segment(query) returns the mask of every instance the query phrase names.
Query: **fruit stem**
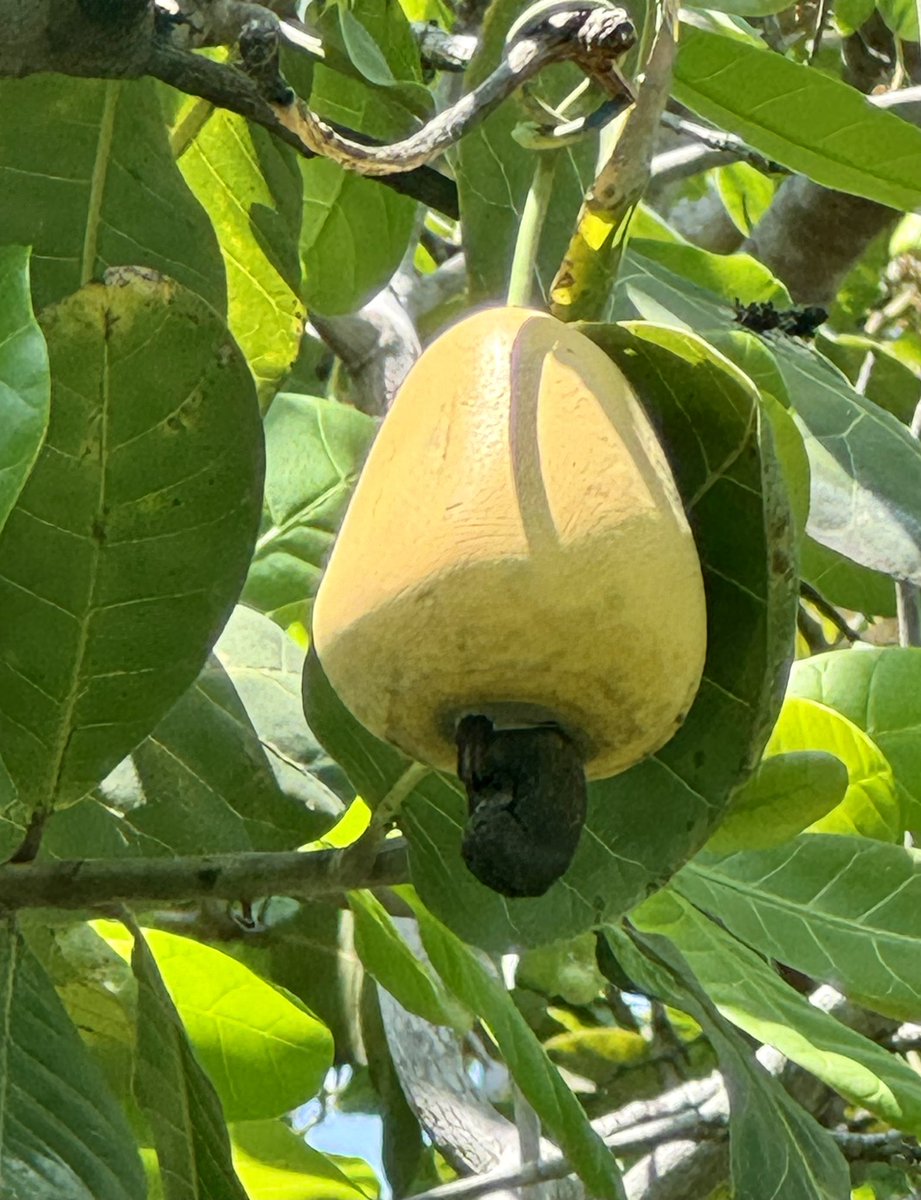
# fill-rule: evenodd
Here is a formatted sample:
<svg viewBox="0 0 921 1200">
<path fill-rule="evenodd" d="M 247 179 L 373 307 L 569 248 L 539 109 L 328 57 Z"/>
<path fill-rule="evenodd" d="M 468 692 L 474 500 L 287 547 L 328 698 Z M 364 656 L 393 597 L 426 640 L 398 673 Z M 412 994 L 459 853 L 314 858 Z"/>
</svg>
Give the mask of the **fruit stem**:
<svg viewBox="0 0 921 1200">
<path fill-rule="evenodd" d="M 515 248 L 510 274 L 507 301 L 510 306 L 528 307 L 532 302 L 532 293 L 539 243 L 549 203 L 558 155 L 558 151 L 538 151 L 533 177 L 526 200 Z"/>
</svg>

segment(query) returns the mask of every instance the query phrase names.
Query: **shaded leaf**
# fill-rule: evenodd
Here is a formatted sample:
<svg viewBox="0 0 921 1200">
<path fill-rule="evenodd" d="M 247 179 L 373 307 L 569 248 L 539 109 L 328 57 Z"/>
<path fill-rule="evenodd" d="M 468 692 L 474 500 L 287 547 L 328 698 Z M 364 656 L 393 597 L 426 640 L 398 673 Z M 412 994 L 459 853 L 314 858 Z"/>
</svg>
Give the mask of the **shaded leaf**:
<svg viewBox="0 0 921 1200">
<path fill-rule="evenodd" d="M 3 1013 L 2 1037 L 3 1053 L 0 1063 L 0 1109 L 5 1115 L 0 1132 L 0 1187 L 5 1200 L 135 1200 L 144 1193 L 144 1176 L 132 1131 L 55 992 L 54 987 L 11 921 L 0 926 L 0 1009 Z"/>
<path fill-rule="evenodd" d="M 501 1051 L 510 1072 L 524 1095 L 593 1195 L 616 1200 L 624 1195 L 620 1174 L 614 1159 L 591 1127 L 576 1098 L 559 1075 L 502 984 L 481 962 L 475 954 L 416 901 L 413 905 L 426 952 L 448 988 L 460 1001 L 484 1020 Z"/>
<path fill-rule="evenodd" d="M 328 316 L 355 311 L 388 282 L 405 254 L 415 224 L 416 202 L 367 177 L 345 170 L 329 158 L 318 157 L 300 161 L 304 187 L 304 208 L 300 242 L 300 251 L 303 274 L 302 293 L 309 308 Z"/>
<path fill-rule="evenodd" d="M 778 1181 L 782 1181 L 784 1200 L 843 1200 L 849 1193 L 847 1165 L 828 1133 L 790 1097 L 778 1080 L 766 1072 L 755 1059 L 751 1048 L 717 1010 L 671 942 L 654 934 L 641 934 L 641 949 L 620 930 L 608 928 L 604 934 L 618 960 L 636 982 L 652 995 L 687 1012 L 699 1022 L 718 1055 L 731 1102 L 730 1143 L 733 1194 L 739 1200 L 777 1200 Z"/>
<path fill-rule="evenodd" d="M 247 1200 L 247 1196 L 233 1168 L 223 1110 L 213 1086 L 197 1061 L 179 1015 L 170 998 L 145 939 L 137 929 L 130 961 L 138 984 L 138 1062 L 134 1085 L 137 1098 L 150 1124 L 158 1157 L 160 1186 L 164 1200 Z"/>
<path fill-rule="evenodd" d="M 109 856 L 294 849 L 326 832 L 342 809 L 342 802 L 323 781 L 348 790 L 341 771 L 327 758 L 304 723 L 299 694 L 303 652 L 283 631 L 259 614 L 238 605 L 197 680 L 130 757 L 117 766 L 89 798 L 57 818 L 43 841 L 43 851 L 61 857 L 95 856 L 104 846 Z"/>
<path fill-rule="evenodd" d="M 891 768 L 875 743 L 854 724 L 830 708 L 811 700 L 793 697 L 786 700 L 765 751 L 767 756 L 806 750 L 824 750 L 838 758 L 847 770 L 847 789 L 840 803 L 811 827 L 818 832 L 855 834 L 889 841 L 900 840 L 903 830 L 902 807 Z"/>
<path fill-rule="evenodd" d="M 722 859 L 700 858 L 682 871 L 678 886 L 698 905 L 718 915 L 729 930 L 760 951 L 806 973 L 829 982 L 849 996 L 881 1012 L 916 1021 L 921 1013 L 921 957 L 917 952 L 917 915 L 921 892 L 921 852 L 868 839 L 805 833 L 792 843 L 766 851 L 737 854 Z"/>
<path fill-rule="evenodd" d="M 787 694 L 817 701 L 835 710 L 866 732 L 884 755 L 907 802 L 906 822 L 910 828 L 921 827 L 921 649 L 896 647 L 866 647 L 855 653 L 822 654 L 794 665 Z"/>
<path fill-rule="evenodd" d="M 848 380 L 856 386 L 859 378 L 861 394 L 890 412 L 904 424 L 910 426 L 917 404 L 921 396 L 921 381 L 911 368 L 896 356 L 891 345 L 862 335 L 828 334 L 824 330 L 816 337 L 816 347 L 847 376 Z"/>
<path fill-rule="evenodd" d="M 33 315 L 29 287 L 29 252 L 26 247 L 0 246 L 0 427 L 4 431 L 0 446 L 0 530 L 3 526 L 35 461 L 47 428 L 50 386 L 48 355 L 42 332 Z"/>
<path fill-rule="evenodd" d="M 921 1130 L 921 1078 L 907 1063 L 809 1003 L 808 999 L 786 984 L 767 963 L 670 889 L 651 898 L 631 915 L 639 929 L 665 935 L 678 949 L 721 1014 L 758 1041 L 772 1046 L 854 1103 L 876 1114 L 894 1127 L 911 1131 Z"/>
<path fill-rule="evenodd" d="M 817 541 L 870 568 L 895 577 L 921 582 L 921 447 L 899 420 L 855 391 L 842 374 L 825 359 L 788 339 L 776 343 L 775 351 L 789 391 L 792 408 L 803 432 L 812 472 L 812 498 L 807 531 Z"/>
<path fill-rule="evenodd" d="M 902 119 L 871 104 L 859 91 L 823 72 L 714 32 L 684 25 L 674 72 L 676 98 L 702 117 L 742 137 L 750 145 L 790 169 L 827 187 L 861 196 L 898 208 L 912 210 L 921 203 L 921 131 Z"/>
<path fill-rule="evenodd" d="M 848 786 L 848 769 L 835 755 L 821 751 L 802 750 L 785 752 L 764 759 L 754 774 L 734 795 L 726 817 L 706 844 L 705 851 L 717 854 L 725 854 L 738 850 L 767 848 L 787 841 L 817 821 L 842 801 Z"/>
<path fill-rule="evenodd" d="M 42 316 L 52 360 L 52 415 L 46 443 L 0 537 L 0 743 L 4 760 L 23 801 L 36 808 L 72 803 L 88 792 L 149 731 L 196 676 L 240 589 L 255 534 L 262 475 L 262 438 L 250 373 L 222 323 L 197 297 L 169 282 L 131 271 L 87 287 Z"/>
<path fill-rule="evenodd" d="M 812 539 L 807 535 L 802 540 L 800 550 L 800 569 L 802 578 L 809 582 L 829 602 L 840 607 L 871 616 L 892 617 L 896 616 L 896 594 L 894 582 L 891 577 L 863 566 Z"/>
<path fill-rule="evenodd" d="M 362 989 L 361 1004 L 361 1039 L 367 1059 L 369 1079 L 375 1093 L 382 1124 L 382 1143 L 381 1156 L 385 1174 L 395 1196 L 401 1197 L 410 1194 L 413 1183 L 419 1174 L 424 1148 L 423 1133 L 418 1119 L 408 1102 L 392 1057 L 382 1016 L 377 987 L 368 977 Z"/>
<path fill-rule="evenodd" d="M 38 309 L 65 297 L 112 266 L 132 264 L 152 268 L 172 277 L 220 311 L 226 306 L 225 279 L 213 225 L 187 187 L 173 160 L 155 84 L 150 80 L 88 80 L 57 74 L 36 74 L 22 80 L 0 80 L 0 227 L 5 241 L 33 246 L 32 287 Z"/>
<path fill-rule="evenodd" d="M 19 921 L 29 948 L 47 974 L 89 1054 L 102 1071 L 113 1094 L 133 1117 L 133 1101 L 131 1086 L 134 1064 L 136 1020 L 136 990 L 130 967 L 94 929 L 91 922 L 72 921 L 50 924 L 46 912 L 28 912 Z"/>
<path fill-rule="evenodd" d="M 901 39 L 910 42 L 917 42 L 919 38 L 919 14 L 915 3 L 911 0 L 877 0 L 877 8 L 887 27 Z"/>
<path fill-rule="evenodd" d="M 298 619 L 306 626 L 323 567 L 378 424 L 370 416 L 337 401 L 283 392 L 275 397 L 264 422 L 266 443 L 266 475 L 263 519 L 242 599 L 285 627 Z"/>
</svg>

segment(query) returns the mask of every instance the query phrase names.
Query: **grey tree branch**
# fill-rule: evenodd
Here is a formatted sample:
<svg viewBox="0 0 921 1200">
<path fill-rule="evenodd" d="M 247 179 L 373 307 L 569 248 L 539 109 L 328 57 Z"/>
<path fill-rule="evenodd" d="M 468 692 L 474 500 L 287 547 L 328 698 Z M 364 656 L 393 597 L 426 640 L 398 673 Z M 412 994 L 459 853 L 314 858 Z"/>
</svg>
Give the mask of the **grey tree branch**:
<svg viewBox="0 0 921 1200">
<path fill-rule="evenodd" d="M 594 76 L 609 72 L 614 59 L 632 48 L 636 32 L 625 11 L 600 0 L 573 0 L 572 6 L 561 6 L 525 22 L 506 47 L 506 54 L 496 69 L 479 85 L 408 138 L 388 146 L 366 146 L 342 136 L 299 101 L 286 108 L 276 106 L 283 126 L 295 132 L 305 147 L 361 174 L 379 176 L 402 172 L 432 160 L 461 137 L 543 67 L 560 61 L 572 61 Z"/>
<path fill-rule="evenodd" d="M 108 907 L 121 903 L 130 904 L 204 899 L 251 900 L 270 895 L 316 898 L 350 889 L 391 885 L 409 882 L 407 850 L 403 839 L 387 839 L 367 869 L 344 851 L 261 852 L 154 859 L 93 859 L 0 865 L 0 911 L 40 908 L 76 909 Z"/>
<path fill-rule="evenodd" d="M 503 1189 L 528 1187 L 563 1178 L 573 1171 L 565 1157 L 557 1154 L 538 1162 L 532 1162 L 516 1167 L 449 1182 L 417 1195 L 414 1200 L 473 1200 L 477 1197 L 492 1195 Z M 725 1134 L 725 1118 L 717 1116 L 707 1118 L 695 1111 L 687 1110 L 670 1117 L 653 1120 L 611 1134 L 604 1140 L 610 1149 L 619 1156 L 647 1153 L 659 1145 L 682 1138 L 693 1138 L 696 1144 L 701 1139 L 722 1139 Z M 685 1191 L 685 1196 L 695 1193 Z"/>
</svg>

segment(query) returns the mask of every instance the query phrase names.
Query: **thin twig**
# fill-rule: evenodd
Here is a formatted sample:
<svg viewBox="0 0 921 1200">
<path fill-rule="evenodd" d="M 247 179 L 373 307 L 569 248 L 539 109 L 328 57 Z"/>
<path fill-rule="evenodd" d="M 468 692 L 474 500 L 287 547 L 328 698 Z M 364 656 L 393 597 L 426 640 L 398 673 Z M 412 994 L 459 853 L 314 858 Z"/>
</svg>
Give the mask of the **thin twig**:
<svg viewBox="0 0 921 1200">
<path fill-rule="evenodd" d="M 120 903 L 180 901 L 204 899 L 249 900 L 271 895 L 312 898 L 355 888 L 393 885 L 410 881 L 406 845 L 402 838 L 386 840 L 371 863 L 363 865 L 341 850 L 321 850 L 302 852 L 260 852 L 153 859 L 93 859 L 0 865 L 0 911 L 40 908 L 73 909 L 107 907 Z"/>
<path fill-rule="evenodd" d="M 830 0 L 819 0 L 819 3 L 813 35 L 808 50 L 807 61 L 809 65 L 813 64 L 820 51 L 823 37 L 830 10 Z"/>
<path fill-rule="evenodd" d="M 625 11 L 602 0 L 574 0 L 572 5 L 524 21 L 512 38 L 498 67 L 480 84 L 409 137 L 387 146 L 367 146 L 341 135 L 298 98 L 288 107 L 274 106 L 282 125 L 297 135 L 303 146 L 356 172 L 376 177 L 403 172 L 431 161 L 497 108 L 502 102 L 542 68 L 556 62 L 573 61 L 594 77 L 611 73 L 614 59 L 629 50 L 635 42 L 635 30 Z"/>
<path fill-rule="evenodd" d="M 829 620 L 846 640 L 852 643 L 861 641 L 860 635 L 852 630 L 840 613 L 817 589 L 807 582 L 801 580 L 799 586 L 800 595 L 815 607 L 825 618 Z"/>
<path fill-rule="evenodd" d="M 732 156 L 736 161 L 743 161 L 764 173 L 776 173 L 789 174 L 787 168 L 755 151 L 736 135 L 713 128 L 666 111 L 661 118 L 661 124 L 675 132 L 688 137 L 712 150 Z"/>
<path fill-rule="evenodd" d="M 504 1168 L 444 1184 L 417 1195 L 414 1200 L 471 1200 L 504 1189 L 525 1187 L 562 1178 L 574 1173 L 568 1161 L 563 1155 L 555 1155 L 538 1163 L 532 1162 L 513 1168 Z M 724 1116 L 705 1117 L 696 1111 L 685 1111 L 674 1116 L 646 1122 L 610 1135 L 604 1142 L 618 1157 L 645 1153 L 664 1143 L 686 1138 L 722 1138 L 725 1134 L 726 1124 Z"/>
</svg>

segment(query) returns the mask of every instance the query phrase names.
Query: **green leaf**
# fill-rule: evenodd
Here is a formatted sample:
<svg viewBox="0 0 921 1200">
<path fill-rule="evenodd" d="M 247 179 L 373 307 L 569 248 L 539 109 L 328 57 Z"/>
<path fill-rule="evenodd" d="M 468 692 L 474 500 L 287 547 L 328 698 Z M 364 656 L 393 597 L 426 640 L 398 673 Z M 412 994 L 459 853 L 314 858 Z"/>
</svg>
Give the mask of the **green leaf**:
<svg viewBox="0 0 921 1200">
<path fill-rule="evenodd" d="M 97 933 L 90 922 L 68 920 L 49 925 L 47 912 L 29 912 L 20 918 L 20 926 L 29 947 L 47 974 L 89 1054 L 102 1071 L 113 1094 L 134 1120 L 136 1113 L 131 1088 L 134 1066 L 136 1017 L 136 994 L 129 965 Z"/>
<path fill-rule="evenodd" d="M 512 136 L 517 125 L 535 118 L 518 93 L 506 101 L 459 142 L 456 163 L 463 240 L 472 302 L 496 299 L 506 294 L 514 247 L 526 198 L 533 177 L 536 152 L 525 148 Z M 554 154 L 553 200 L 542 228 L 536 266 L 540 294 L 547 300 L 553 278 L 563 258 L 585 194 L 594 177 L 598 145 L 597 137 L 589 137 Z M 465 74 L 466 88 L 473 88 L 497 67 L 503 55 L 506 33 L 528 5 L 526 0 L 497 0 L 488 7 L 476 54 Z M 551 106 L 560 103 L 584 78 L 572 65 L 564 64 L 545 69 L 533 86 L 534 93 Z"/>
<path fill-rule="evenodd" d="M 862 566 L 807 536 L 802 539 L 800 549 L 800 572 L 802 577 L 820 592 L 823 597 L 834 605 L 871 616 L 894 617 L 896 613 L 896 595 L 894 582 L 891 577 Z"/>
<path fill-rule="evenodd" d="M 225 280 L 215 232 L 207 216 L 189 190 L 173 160 L 155 84 L 149 80 L 82 80 L 59 74 L 37 74 L 21 80 L 0 80 L 0 223 L 5 241 L 33 246 L 32 275 L 33 296 L 39 309 L 70 294 L 111 266 L 126 264 L 149 267 L 172 277 L 221 312 L 226 306 Z"/>
<path fill-rule="evenodd" d="M 877 8 L 887 27 L 901 39 L 910 42 L 917 42 L 919 38 L 919 19 L 918 10 L 915 0 L 877 0 Z"/>
<path fill-rule="evenodd" d="M 810 504 L 810 467 L 802 436 L 789 410 L 769 392 L 762 392 L 761 399 L 763 411 L 770 421 L 776 455 L 780 466 L 793 518 L 798 552 L 804 539 Z"/>
<path fill-rule="evenodd" d="M 764 215 L 773 201 L 777 185 L 774 179 L 744 162 L 736 162 L 717 169 L 714 173 L 717 189 L 732 221 L 743 235 L 748 236 Z"/>
<path fill-rule="evenodd" d="M 404 1093 L 399 1076 L 394 1064 L 382 1016 L 378 988 L 370 978 L 366 978 L 362 989 L 360 1010 L 361 1016 L 361 1042 L 367 1059 L 369 1082 L 375 1093 L 382 1126 L 381 1158 L 387 1180 L 397 1197 L 409 1195 L 419 1174 L 425 1148 L 421 1126 Z"/>
<path fill-rule="evenodd" d="M 824 358 L 787 338 L 775 342 L 775 353 L 786 382 L 793 409 L 804 436 L 813 480 L 808 532 L 817 541 L 863 565 L 895 577 L 921 582 L 921 447 L 899 420 L 855 391 L 841 373 Z"/>
<path fill-rule="evenodd" d="M 1 530 L 37 457 L 48 423 L 50 383 L 47 350 L 42 333 L 32 311 L 29 274 L 29 252 L 26 247 L 0 246 L 0 427 L 4 431 L 0 446 L 0 528 Z"/>
<path fill-rule="evenodd" d="M 149 731 L 195 678 L 241 587 L 255 534 L 262 479 L 262 433 L 251 376 L 222 322 L 199 298 L 172 283 L 125 269 L 106 284 L 90 285 L 42 315 L 52 361 L 52 411 L 47 440 L 0 538 L 0 751 L 22 800 L 35 809 L 73 803 L 95 786 Z"/>
<path fill-rule="evenodd" d="M 848 770 L 838 757 L 822 751 L 793 751 L 766 758 L 754 774 L 734 796 L 725 819 L 707 843 L 705 850 L 719 855 L 741 850 L 767 848 L 787 841 L 824 816 L 842 800 L 848 786 Z"/>
<path fill-rule="evenodd" d="M 302 179 L 294 152 L 258 126 L 230 112 L 196 99 L 184 119 L 196 132 L 186 143 L 181 123 L 175 134 L 182 176 L 211 219 L 218 238 L 227 275 L 228 323 L 252 369 L 262 396 L 269 397 L 297 356 L 305 318 L 304 307 L 298 295 L 298 236 L 302 211 Z M 209 115 L 203 124 L 196 111 L 205 107 Z"/>
<path fill-rule="evenodd" d="M 338 1061 L 353 1061 L 361 1053 L 358 1008 L 364 973 L 354 951 L 351 914 L 337 907 L 334 902 L 310 901 L 296 902 L 285 897 L 275 897 L 260 904 L 260 925 L 264 935 L 220 942 L 220 948 L 231 954 L 257 975 L 300 1000 L 328 1027 L 332 1035 Z"/>
<path fill-rule="evenodd" d="M 300 246 L 303 274 L 302 293 L 309 308 L 327 316 L 355 311 L 388 282 L 405 254 L 415 224 L 416 204 L 411 198 L 397 193 L 374 180 L 343 169 L 329 158 L 317 157 L 300 163 L 304 186 L 304 207 Z"/>
<path fill-rule="evenodd" d="M 707 251 L 691 244 L 658 240 L 635 239 L 631 241 L 631 250 L 637 259 L 650 259 L 696 284 L 700 288 L 731 304 L 738 299 L 746 303 L 757 301 L 770 301 L 779 307 L 789 305 L 790 299 L 785 286 L 757 259 L 747 253 L 721 254 Z"/>
<path fill-rule="evenodd" d="M 913 209 L 921 205 L 921 131 L 901 118 L 874 106 L 859 92 L 829 75 L 774 53 L 760 50 L 719 34 L 683 25 L 674 75 L 676 98 L 702 117 L 742 137 L 750 145 L 790 169 L 827 187 L 861 196 L 898 209 Z"/>
<path fill-rule="evenodd" d="M 395 78 L 383 53 L 366 28 L 352 13 L 346 4 L 339 3 L 336 7 L 343 43 L 353 66 L 370 82 L 380 86 L 387 86 L 395 82 Z"/>
<path fill-rule="evenodd" d="M 610 319 L 627 320 L 639 315 L 646 320 L 686 330 L 704 339 L 738 367 L 763 394 L 768 393 L 785 406 L 789 403 L 786 386 L 768 343 L 736 322 L 732 305 L 736 297 L 745 300 L 766 299 L 785 304 L 786 290 L 747 255 L 726 256 L 727 264 L 716 269 L 709 260 L 725 258 L 690 247 L 679 246 L 677 255 L 666 244 L 636 241 L 627 254 L 612 297 Z M 750 288 L 738 288 L 747 279 Z"/>
<path fill-rule="evenodd" d="M 355 949 L 366 971 L 406 1009 L 432 1024 L 449 1026 L 462 1035 L 469 1032 L 472 1022 L 470 1016 L 445 992 L 444 988 L 412 951 L 400 935 L 380 901 L 370 891 L 350 891 L 348 898 L 354 921 Z"/>
<path fill-rule="evenodd" d="M 906 824 L 911 828 L 921 827 L 921 649 L 893 647 L 866 647 L 857 652 L 823 654 L 795 664 L 790 680 L 789 695 L 817 701 L 837 711 L 868 735 L 884 755 L 907 802 Z"/>
<path fill-rule="evenodd" d="M 372 808 L 376 808 L 413 765 L 412 761 L 395 748 L 373 736 L 347 710 L 331 686 L 312 647 L 305 658 L 302 681 L 302 699 L 308 724 L 320 742 L 343 768 L 355 789 Z"/>
<path fill-rule="evenodd" d="M 876 5 L 873 0 L 838 0 L 834 14 L 835 22 L 841 33 L 846 36 L 854 33 L 873 16 Z"/>
<path fill-rule="evenodd" d="M 224 1116 L 216 1091 L 194 1055 L 180 1016 L 169 996 L 153 956 L 140 931 L 136 929 L 131 960 L 138 987 L 138 1021 L 137 1068 L 134 1084 L 137 1099 L 149 1122 L 154 1137 L 164 1200 L 247 1200 L 247 1196 L 233 1168 Z"/>
<path fill-rule="evenodd" d="M 779 1081 L 760 1068 L 751 1049 L 724 1017 L 719 1013 L 671 942 L 656 934 L 636 935 L 642 949 L 621 930 L 606 928 L 605 937 L 620 964 L 645 991 L 690 1014 L 700 1024 L 717 1053 L 730 1098 L 730 1145 L 733 1193 L 737 1200 L 777 1200 L 779 1180 L 783 1183 L 783 1200 L 843 1200 L 848 1194 L 848 1168 L 829 1133 L 791 1098 Z"/>
<path fill-rule="evenodd" d="M 109 857 L 293 849 L 327 832 L 342 810 L 342 802 L 317 776 L 325 773 L 332 783 L 345 787 L 342 773 L 325 756 L 304 723 L 299 694 L 303 651 L 268 619 L 238 605 L 198 679 L 129 758 L 117 766 L 89 798 L 55 819 L 42 844 L 45 852 L 58 857 L 96 856 L 104 849 Z"/>
<path fill-rule="evenodd" d="M 896 356 L 891 345 L 862 335 L 850 334 L 828 335 L 824 331 L 816 337 L 816 347 L 847 376 L 848 380 L 854 385 L 861 379 L 861 394 L 894 415 L 904 424 L 910 426 L 921 394 L 921 380 L 912 369 Z"/>
<path fill-rule="evenodd" d="M 895 1018 L 916 1020 L 921 1006 L 921 960 L 917 952 L 917 916 L 921 887 L 921 852 L 866 839 L 806 833 L 792 843 L 768 851 L 737 854 L 723 859 L 700 858 L 683 870 L 677 885 L 693 902 L 719 916 L 728 929 L 757 950 L 814 977 L 829 982 L 855 1000 Z"/>
<path fill-rule="evenodd" d="M 651 898 L 630 916 L 637 928 L 666 936 L 678 949 L 721 1014 L 752 1037 L 775 1048 L 860 1107 L 866 1108 L 898 1129 L 916 1132 L 921 1128 L 921 1077 L 905 1062 L 823 1012 L 787 984 L 760 957 L 670 889 Z"/>
<path fill-rule="evenodd" d="M 11 921 L 0 926 L 0 1010 L 3 1014 L 2 1038 L 3 1052 L 0 1064 L 0 1109 L 5 1115 L 0 1134 L 0 1185 L 4 1200 L 135 1200 L 145 1191 L 144 1176 L 132 1131 L 55 992 L 53 985 Z"/>
<path fill-rule="evenodd" d="M 328 1030 L 304 1006 L 266 982 L 227 954 L 188 938 L 153 930 L 145 930 L 142 939 L 135 935 L 135 949 L 143 941 L 170 996 L 195 1055 L 212 1082 L 227 1120 L 248 1120 L 282 1116 L 313 1096 L 319 1089 L 332 1062 L 332 1041 Z M 106 933 L 107 940 L 121 953 L 125 950 L 124 940 L 117 932 Z M 144 1017 L 142 996 L 138 1021 Z"/>
<path fill-rule="evenodd" d="M 378 102 L 389 108 L 395 99 L 404 106 L 403 115 L 408 111 L 423 119 L 433 111 L 431 94 L 422 85 L 422 72 L 418 43 L 401 5 L 382 0 L 338 0 L 316 16 L 317 30 L 323 40 L 324 60 L 334 71 L 352 78 L 335 80 L 323 67 L 316 75 L 319 85 L 311 100 L 322 108 L 329 101 L 342 103 L 342 96 L 364 97 L 364 107 L 369 111 Z M 387 132 L 377 127 L 382 140 L 391 140 L 408 130 L 392 128 Z M 354 80 L 366 80 L 378 86 L 352 88 L 347 85 Z M 369 134 L 373 132 L 362 120 L 351 122 L 352 127 Z M 367 111 L 363 115 L 366 120 L 372 114 Z M 372 119 L 381 120 L 380 111 Z"/>
<path fill-rule="evenodd" d="M 263 521 L 242 599 L 246 603 L 286 627 L 296 620 L 308 627 L 310 610 L 322 570 L 378 424 L 371 417 L 337 401 L 287 393 L 275 396 L 264 422 L 266 443 L 266 477 Z"/>
<path fill-rule="evenodd" d="M 824 750 L 838 758 L 847 769 L 847 789 L 841 803 L 812 826 L 816 832 L 846 833 L 892 841 L 901 839 L 904 826 L 901 802 L 890 766 L 878 747 L 860 728 L 832 709 L 813 700 L 790 697 L 785 702 L 765 752 L 766 756 L 805 750 Z"/>
<path fill-rule="evenodd" d="M 466 1007 L 483 1019 L 496 1041 L 513 1078 L 590 1192 L 597 1197 L 618 1200 L 624 1196 L 620 1174 L 614 1159 L 592 1128 L 579 1103 L 551 1063 L 537 1039 L 515 1006 L 510 995 L 503 985 L 482 963 L 479 956 L 413 899 L 409 889 L 400 890 L 414 908 L 426 952 L 448 988 Z"/>
<path fill-rule="evenodd" d="M 755 17 L 766 16 L 782 12 L 791 7 L 790 0 L 715 0 L 695 0 L 688 7 L 694 9 L 701 9 L 707 12 L 715 12 L 732 14 L 741 17 Z"/>
<path fill-rule="evenodd" d="M 379 1195 L 379 1184 L 371 1169 L 360 1159 L 324 1154 L 306 1144 L 303 1138 L 279 1120 L 235 1123 L 231 1129 L 234 1166 L 250 1197 L 277 1200 L 368 1200 Z"/>
</svg>

